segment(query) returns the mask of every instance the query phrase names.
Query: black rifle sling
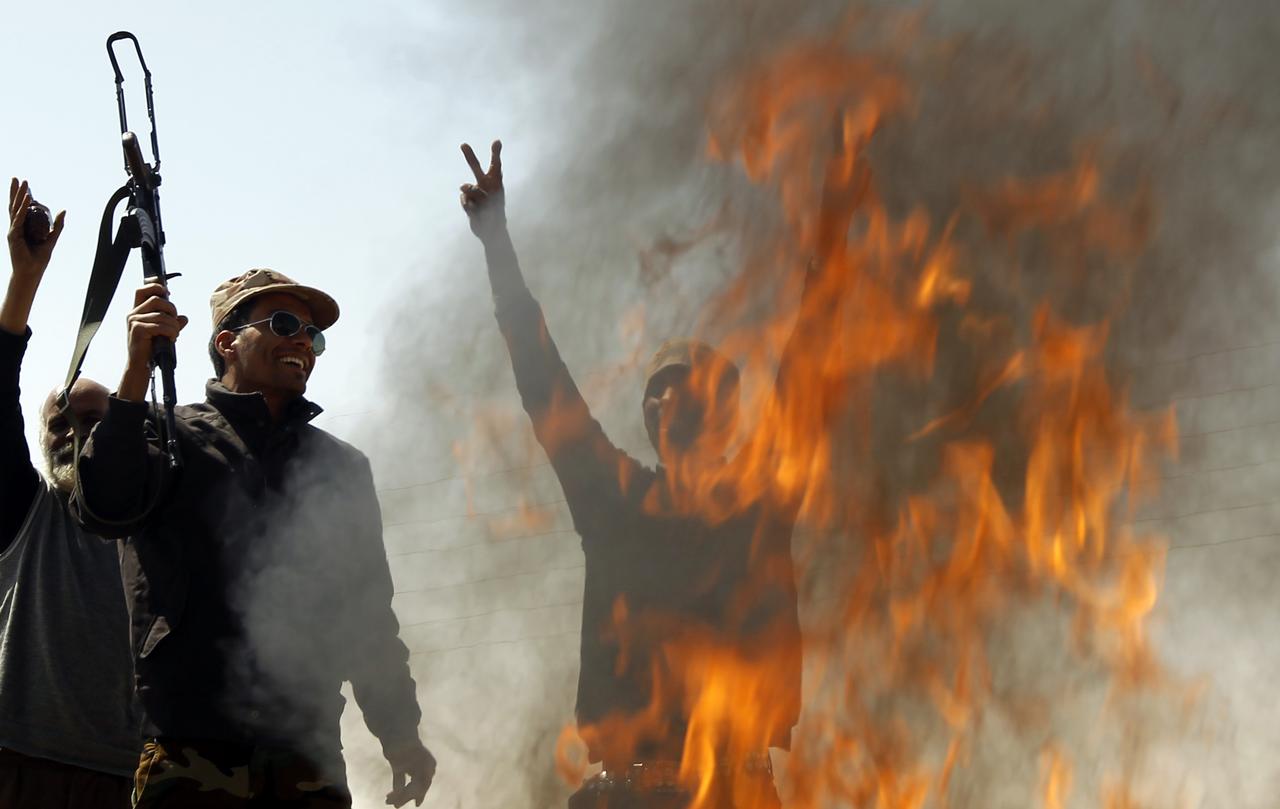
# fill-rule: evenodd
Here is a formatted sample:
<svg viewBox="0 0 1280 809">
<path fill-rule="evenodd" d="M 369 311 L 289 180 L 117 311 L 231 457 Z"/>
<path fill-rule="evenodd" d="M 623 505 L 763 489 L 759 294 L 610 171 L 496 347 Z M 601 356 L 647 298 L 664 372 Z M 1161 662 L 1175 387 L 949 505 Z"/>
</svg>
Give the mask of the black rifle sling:
<svg viewBox="0 0 1280 809">
<path fill-rule="evenodd" d="M 125 526 L 125 522 L 106 519 L 93 512 L 84 498 L 80 485 L 79 465 L 82 443 L 86 437 L 69 401 L 70 390 L 79 375 L 90 344 L 99 329 L 117 289 L 131 250 L 140 244 L 141 234 L 136 216 L 126 216 L 121 220 L 115 239 L 111 239 L 111 227 L 116 209 L 121 202 L 131 195 L 130 186 L 126 184 L 115 192 L 107 204 L 100 226 L 97 250 L 85 299 L 80 328 L 65 384 L 58 397 L 59 410 L 73 430 L 75 492 L 87 514 L 102 524 Z M 160 489 L 158 485 L 147 510 L 151 509 L 158 500 Z"/>
<path fill-rule="evenodd" d="M 126 185 L 116 191 L 108 202 L 101 221 L 97 248 L 86 295 L 75 347 L 63 389 L 58 398 L 58 408 L 78 434 L 80 427 L 70 407 L 69 396 L 71 388 L 79 376 L 91 342 L 99 329 L 116 291 L 131 249 L 138 244 L 137 222 L 131 217 L 122 218 L 115 240 L 111 239 L 111 227 L 117 206 L 130 195 L 130 187 Z"/>
</svg>

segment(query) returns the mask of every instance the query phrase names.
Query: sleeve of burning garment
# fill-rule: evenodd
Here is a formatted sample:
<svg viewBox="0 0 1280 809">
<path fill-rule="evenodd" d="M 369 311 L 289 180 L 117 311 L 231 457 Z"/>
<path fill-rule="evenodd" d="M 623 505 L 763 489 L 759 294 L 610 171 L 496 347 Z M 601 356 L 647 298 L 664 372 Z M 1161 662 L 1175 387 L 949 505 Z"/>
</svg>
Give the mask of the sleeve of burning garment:
<svg viewBox="0 0 1280 809">
<path fill-rule="evenodd" d="M 93 429 L 81 450 L 78 469 L 79 484 L 71 499 L 71 509 L 80 525 L 88 531 L 106 538 L 122 538 L 138 532 L 163 500 L 162 493 L 171 483 L 166 455 L 148 425 L 149 406 L 144 402 L 122 400 L 112 395 L 105 416 Z"/>
<path fill-rule="evenodd" d="M 589 408 L 561 357 L 547 327 L 540 307 L 527 288 L 496 298 L 496 316 L 509 351 L 516 382 L 523 406 L 530 417 L 536 438 L 545 450 L 560 481 L 576 520 L 579 515 L 578 505 L 614 495 L 621 490 L 633 461 L 610 442 L 601 426 L 592 416 Z"/>
<path fill-rule="evenodd" d="M 0 328 L 0 553 L 8 547 L 22 527 L 39 487 L 39 478 L 30 458 L 21 408 L 19 378 L 21 365 L 30 336 L 30 331 L 18 336 Z"/>
<path fill-rule="evenodd" d="M 357 523 L 348 580 L 347 599 L 341 612 L 344 622 L 340 637 L 349 655 L 349 675 L 354 695 L 369 729 L 382 743 L 384 751 L 417 743 L 421 713 L 409 667 L 409 651 L 399 636 L 399 624 L 392 608 L 393 585 L 382 535 L 381 515 L 369 462 L 361 454 L 351 470 L 351 499 Z"/>
</svg>

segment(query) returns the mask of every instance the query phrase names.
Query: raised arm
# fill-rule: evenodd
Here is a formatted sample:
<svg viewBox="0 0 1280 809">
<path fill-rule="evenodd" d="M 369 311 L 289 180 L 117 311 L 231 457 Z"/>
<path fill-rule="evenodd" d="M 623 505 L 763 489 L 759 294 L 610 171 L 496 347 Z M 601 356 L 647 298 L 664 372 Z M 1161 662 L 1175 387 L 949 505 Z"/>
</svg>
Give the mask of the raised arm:
<svg viewBox="0 0 1280 809">
<path fill-rule="evenodd" d="M 839 304 L 838 299 L 829 288 L 826 295 L 819 293 L 824 284 L 821 269 L 817 262 L 810 260 L 805 272 L 800 303 L 795 323 L 781 354 L 775 382 L 775 395 L 782 399 L 799 393 L 793 389 L 804 369 L 802 360 L 804 353 L 815 350 L 817 342 L 822 340 L 826 329 L 830 328 L 833 315 Z"/>
<path fill-rule="evenodd" d="M 148 422 L 150 411 L 145 399 L 150 373 L 151 343 L 157 336 L 175 340 L 188 321 L 168 300 L 164 286 L 149 283 L 135 292 L 134 309 L 127 315 L 128 357 L 118 391 L 109 398 L 106 415 L 94 428 L 80 455 L 77 485 L 71 501 L 72 510 L 79 523 L 89 531 L 110 538 L 127 536 L 143 526 L 161 503 L 174 475 L 167 462 L 167 458 Z"/>
<path fill-rule="evenodd" d="M 39 487 L 39 477 L 31 461 L 20 403 L 20 368 L 29 337 L 28 320 L 35 296 L 63 227 L 65 212 L 59 213 L 53 223 L 53 230 L 43 241 L 29 242 L 24 234 L 28 212 L 33 203 L 27 182 L 13 178 L 10 183 L 8 206 L 10 224 L 7 236 L 11 266 L 11 272 L 3 302 L 0 306 L 0 553 L 7 549 L 21 528 Z"/>
<path fill-rule="evenodd" d="M 817 209 L 817 228 L 806 267 L 796 321 L 780 356 L 774 388 L 774 402 L 785 420 L 805 419 L 809 422 L 793 424 L 792 433 L 809 437 L 807 445 L 792 445 L 786 449 L 790 453 L 817 452 L 819 436 L 830 432 L 844 404 L 844 380 L 819 378 L 829 365 L 825 358 L 841 348 L 833 336 L 840 334 L 839 318 L 848 292 L 850 273 L 843 263 L 847 246 L 847 231 L 855 210 L 864 203 L 869 190 L 869 174 L 860 159 L 849 167 L 843 145 L 839 145 L 829 161 Z M 778 500 L 780 519 L 793 521 L 807 493 L 803 485 L 783 494 Z M 769 445 L 774 436 L 757 434 L 748 444 L 750 453 L 776 453 L 780 449 Z M 789 457 L 788 467 L 807 468 L 811 457 Z"/>
<path fill-rule="evenodd" d="M 796 323 L 781 355 L 775 391 L 779 397 L 794 395 L 795 375 L 803 372 L 802 355 L 821 356 L 832 349 L 831 335 L 838 333 L 836 321 L 844 302 L 850 274 L 842 265 L 847 246 L 848 228 L 855 212 L 865 201 L 870 192 L 868 171 L 862 159 L 855 155 L 853 165 L 848 165 L 849 154 L 839 130 L 836 137 L 837 148 L 828 161 L 817 212 L 817 222 L 812 257 L 808 260 Z M 814 387 L 825 391 L 825 385 Z"/>
<path fill-rule="evenodd" d="M 523 406 L 531 418 L 535 435 L 547 453 L 573 507 L 575 496 L 599 492 L 611 494 L 620 489 L 624 466 L 635 463 L 611 443 L 590 410 L 556 348 L 539 306 L 525 283 L 506 223 L 500 142 L 494 141 L 489 171 L 483 170 L 471 147 L 465 143 L 461 148 L 476 181 L 462 186 L 461 199 L 473 232 L 483 244 L 498 323 L 506 343 Z M 612 487 L 613 492 L 603 492 L 601 486 Z"/>
</svg>

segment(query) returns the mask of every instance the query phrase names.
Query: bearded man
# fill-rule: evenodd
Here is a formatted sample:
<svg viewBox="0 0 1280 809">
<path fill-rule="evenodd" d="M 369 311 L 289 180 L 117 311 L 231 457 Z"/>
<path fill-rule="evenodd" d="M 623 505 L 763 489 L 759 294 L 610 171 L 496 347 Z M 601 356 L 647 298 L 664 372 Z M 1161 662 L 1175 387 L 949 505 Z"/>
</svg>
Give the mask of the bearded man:
<svg viewBox="0 0 1280 809">
<path fill-rule="evenodd" d="M 127 807 L 140 741 L 134 706 L 127 616 L 116 546 L 82 530 L 67 508 L 74 482 L 72 430 L 51 393 L 41 413 L 40 443 L 49 476 L 42 480 L 31 462 L 19 399 L 20 366 L 31 334 L 26 320 L 64 223 L 60 213 L 46 240 L 32 244 L 23 235 L 32 200 L 26 181 L 11 180 L 8 241 L 12 270 L 0 313 L 0 807 Z M 82 378 L 71 388 L 70 405 L 83 430 L 91 428 L 106 412 L 108 392 L 101 384 Z"/>
</svg>

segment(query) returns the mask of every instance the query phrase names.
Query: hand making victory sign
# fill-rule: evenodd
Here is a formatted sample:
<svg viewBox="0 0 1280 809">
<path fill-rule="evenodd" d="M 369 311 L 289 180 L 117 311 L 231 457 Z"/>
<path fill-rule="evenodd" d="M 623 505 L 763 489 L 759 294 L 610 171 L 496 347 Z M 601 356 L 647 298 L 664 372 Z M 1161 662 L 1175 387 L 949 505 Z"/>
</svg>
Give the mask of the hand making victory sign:
<svg viewBox="0 0 1280 809">
<path fill-rule="evenodd" d="M 484 171 L 471 146 L 465 143 L 461 145 L 462 152 L 475 178 L 475 184 L 468 183 L 461 186 L 461 203 L 469 218 L 472 231 L 479 237 L 483 238 L 494 229 L 505 225 L 505 196 L 503 183 L 501 157 L 502 141 L 495 140 L 491 147 L 491 160 L 488 172 Z"/>
</svg>

